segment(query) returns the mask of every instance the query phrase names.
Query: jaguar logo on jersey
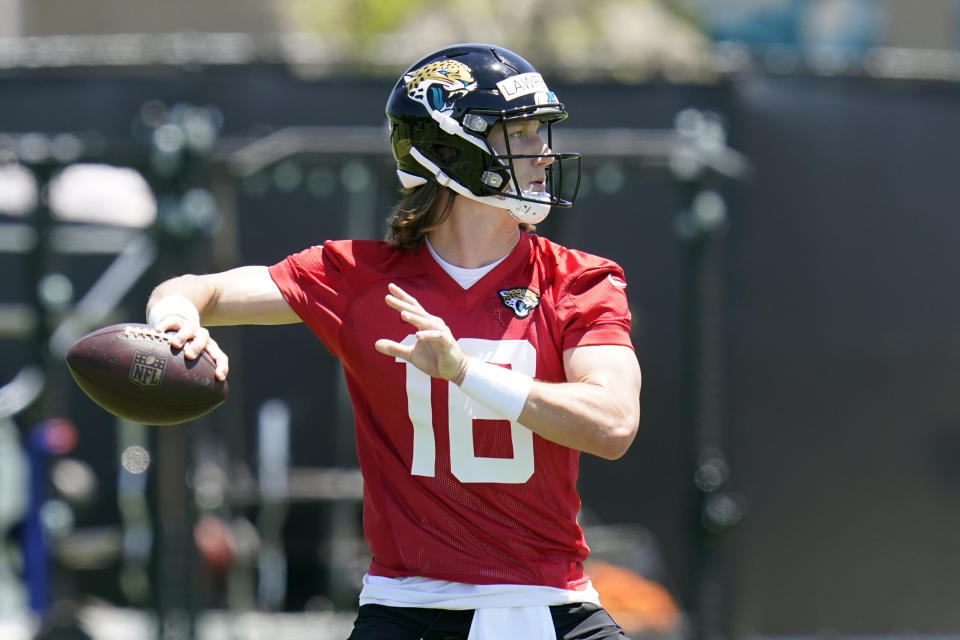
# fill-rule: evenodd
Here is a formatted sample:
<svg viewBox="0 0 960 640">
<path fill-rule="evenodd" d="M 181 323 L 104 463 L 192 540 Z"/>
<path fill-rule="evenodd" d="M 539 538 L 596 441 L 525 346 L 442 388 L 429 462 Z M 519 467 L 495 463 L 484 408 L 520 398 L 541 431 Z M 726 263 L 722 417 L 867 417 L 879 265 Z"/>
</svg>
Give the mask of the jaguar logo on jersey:
<svg viewBox="0 0 960 640">
<path fill-rule="evenodd" d="M 533 309 L 539 305 L 539 296 L 528 288 L 512 288 L 499 291 L 501 302 L 512 311 L 515 317 L 522 319 L 527 317 Z"/>
<path fill-rule="evenodd" d="M 403 80 L 406 84 L 407 97 L 423 104 L 428 111 L 451 112 L 456 100 L 475 90 L 478 86 L 469 67 L 464 63 L 454 60 L 441 60 L 426 65 L 410 73 L 404 75 Z"/>
<path fill-rule="evenodd" d="M 130 381 L 141 387 L 147 387 L 160 385 L 167 359 L 152 353 L 136 353 L 134 359 L 129 375 Z"/>
</svg>

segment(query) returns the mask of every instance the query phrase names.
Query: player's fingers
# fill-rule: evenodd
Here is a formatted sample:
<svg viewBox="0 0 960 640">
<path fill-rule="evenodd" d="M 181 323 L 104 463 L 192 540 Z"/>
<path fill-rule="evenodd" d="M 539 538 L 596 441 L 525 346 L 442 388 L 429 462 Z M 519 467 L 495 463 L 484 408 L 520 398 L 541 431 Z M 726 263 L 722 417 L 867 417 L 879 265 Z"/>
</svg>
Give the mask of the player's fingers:
<svg viewBox="0 0 960 640">
<path fill-rule="evenodd" d="M 405 310 L 400 313 L 400 316 L 402 320 L 412 325 L 416 328 L 420 330 L 431 328 L 436 328 L 436 323 L 433 317 L 412 311 Z"/>
<path fill-rule="evenodd" d="M 392 294 L 398 297 L 408 298 L 413 297 L 408 294 L 400 287 L 396 284 L 391 282 L 392 283 L 388 283 L 388 290 Z"/>
<path fill-rule="evenodd" d="M 406 359 L 412 349 L 394 341 L 387 339 L 380 339 L 375 342 L 375 349 L 382 354 L 393 357 L 400 357 Z"/>
<path fill-rule="evenodd" d="M 170 339 L 171 344 L 178 349 L 182 349 L 185 345 L 196 337 L 196 332 L 194 328 L 190 326 L 185 327 L 181 327 Z"/>
<path fill-rule="evenodd" d="M 420 341 L 427 342 L 446 342 L 446 332 L 439 329 L 425 329 L 417 332 L 416 336 Z"/>
<path fill-rule="evenodd" d="M 186 344 L 184 348 L 184 356 L 188 359 L 195 359 L 206 349 L 210 339 L 210 335 L 208 330 L 202 327 L 198 327 L 194 335 Z"/>
<path fill-rule="evenodd" d="M 419 304 L 413 303 L 388 294 L 385 299 L 386 303 L 392 308 L 399 311 L 408 311 L 426 316 L 431 316 Z"/>
<path fill-rule="evenodd" d="M 173 320 L 173 326 L 165 330 L 175 332 L 170 337 L 170 341 L 173 347 L 178 349 L 182 349 L 189 344 L 199 340 L 201 344 L 205 345 L 208 334 L 206 330 L 189 321 L 185 322 L 181 320 Z"/>
<path fill-rule="evenodd" d="M 211 338 L 207 345 L 206 350 L 214 360 L 216 366 L 215 375 L 216 379 L 221 381 L 225 380 L 229 372 L 229 359 L 225 352 L 220 348 L 216 341 Z"/>
<path fill-rule="evenodd" d="M 420 331 L 433 330 L 443 334 L 449 334 L 450 332 L 445 323 L 441 318 L 420 312 L 403 311 L 400 315 L 402 320 L 410 324 Z"/>
<path fill-rule="evenodd" d="M 409 304 L 397 297 L 389 293 L 385 298 L 387 305 L 396 310 L 410 309 L 412 307 Z"/>
<path fill-rule="evenodd" d="M 389 307 L 401 312 L 406 312 L 423 318 L 431 322 L 442 324 L 442 319 L 427 312 L 418 304 L 405 301 L 388 294 L 385 299 Z"/>
<path fill-rule="evenodd" d="M 397 285 L 393 283 L 388 283 L 388 289 L 391 294 L 409 304 L 415 305 L 417 307 L 422 308 L 417 299 L 410 295 Z"/>
<path fill-rule="evenodd" d="M 174 332 L 170 337 L 171 344 L 176 348 L 180 349 L 193 335 L 193 327 L 189 322 L 185 323 L 182 317 L 175 315 L 168 315 L 155 325 L 154 329 L 160 333 Z"/>
<path fill-rule="evenodd" d="M 160 333 L 164 333 L 167 331 L 179 329 L 182 320 L 179 316 L 171 315 L 167 315 L 154 325 L 154 329 Z"/>
</svg>

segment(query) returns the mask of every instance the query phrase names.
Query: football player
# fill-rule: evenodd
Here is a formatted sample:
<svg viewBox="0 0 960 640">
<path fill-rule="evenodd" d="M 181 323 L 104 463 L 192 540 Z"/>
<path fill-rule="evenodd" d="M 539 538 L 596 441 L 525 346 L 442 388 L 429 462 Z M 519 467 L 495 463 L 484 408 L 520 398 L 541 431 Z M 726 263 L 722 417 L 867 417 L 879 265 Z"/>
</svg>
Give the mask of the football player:
<svg viewBox="0 0 960 640">
<path fill-rule="evenodd" d="M 399 78 L 386 104 L 391 144 L 404 194 L 389 219 L 387 241 L 330 241 L 301 251 L 272 266 L 247 266 L 216 274 L 180 276 L 156 287 L 147 305 L 149 321 L 160 331 L 177 330 L 173 343 L 193 358 L 206 349 L 216 360 L 220 379 L 227 375 L 229 360 L 202 325 L 305 323 L 342 363 L 354 409 L 358 458 L 364 479 L 363 528 L 372 553 L 351 640 L 441 638 L 552 640 L 624 638 L 623 632 L 604 610 L 582 566 L 589 552 L 577 520 L 580 503 L 576 488 L 580 452 L 615 460 L 626 452 L 638 429 L 641 374 L 631 343 L 624 273 L 614 262 L 557 245 L 531 232 L 553 207 L 571 206 L 579 179 L 579 154 L 553 152 L 551 130 L 568 113 L 535 69 L 519 55 L 494 45 L 451 45 L 417 62 Z"/>
</svg>

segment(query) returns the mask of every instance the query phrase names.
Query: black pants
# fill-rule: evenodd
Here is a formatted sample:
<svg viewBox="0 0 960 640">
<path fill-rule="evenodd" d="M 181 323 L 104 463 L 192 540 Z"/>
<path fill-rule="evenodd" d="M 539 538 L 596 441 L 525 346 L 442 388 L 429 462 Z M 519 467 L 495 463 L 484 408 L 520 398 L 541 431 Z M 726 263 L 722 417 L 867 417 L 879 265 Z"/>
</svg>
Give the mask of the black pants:
<svg viewBox="0 0 960 640">
<path fill-rule="evenodd" d="M 362 605 L 359 610 L 353 631 L 348 640 L 467 640 L 473 616 L 473 610 L 449 610 L 422 608 L 390 607 L 378 605 Z M 549 606 L 558 640 L 629 640 L 622 630 L 604 609 L 588 603 Z M 521 638 L 504 638 L 504 640 L 524 640 Z"/>
</svg>

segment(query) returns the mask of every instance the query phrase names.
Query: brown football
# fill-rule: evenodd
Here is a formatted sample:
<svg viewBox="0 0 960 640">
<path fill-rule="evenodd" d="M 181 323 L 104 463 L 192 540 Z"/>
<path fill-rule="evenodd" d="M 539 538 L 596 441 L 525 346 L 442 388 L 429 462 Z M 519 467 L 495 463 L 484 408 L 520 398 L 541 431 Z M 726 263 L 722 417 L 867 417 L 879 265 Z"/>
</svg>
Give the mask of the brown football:
<svg viewBox="0 0 960 640">
<path fill-rule="evenodd" d="M 228 393 L 228 383 L 215 380 L 215 361 L 205 352 L 195 360 L 187 360 L 180 349 L 176 349 L 170 344 L 169 337 L 144 324 L 129 323 L 108 326 L 88 334 L 75 342 L 67 352 L 66 363 L 77 384 L 98 405 L 116 416 L 147 425 L 169 425 L 182 423 L 199 417 L 211 411 L 224 402 Z"/>
</svg>

